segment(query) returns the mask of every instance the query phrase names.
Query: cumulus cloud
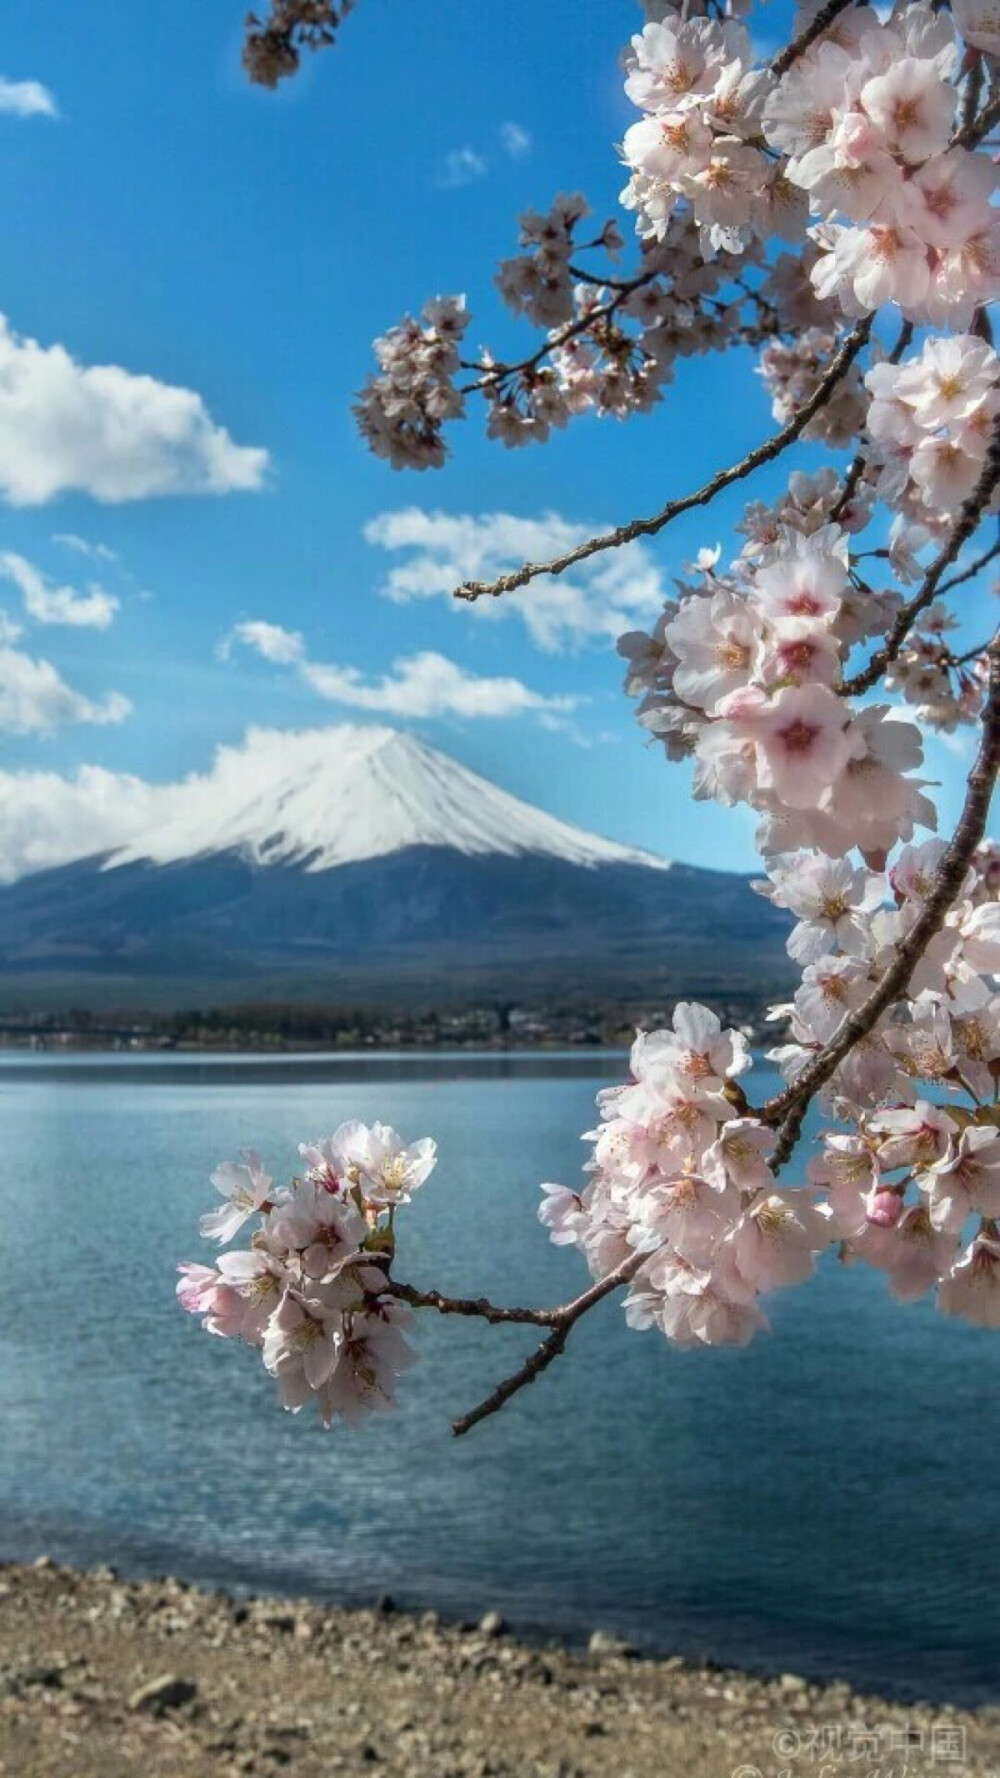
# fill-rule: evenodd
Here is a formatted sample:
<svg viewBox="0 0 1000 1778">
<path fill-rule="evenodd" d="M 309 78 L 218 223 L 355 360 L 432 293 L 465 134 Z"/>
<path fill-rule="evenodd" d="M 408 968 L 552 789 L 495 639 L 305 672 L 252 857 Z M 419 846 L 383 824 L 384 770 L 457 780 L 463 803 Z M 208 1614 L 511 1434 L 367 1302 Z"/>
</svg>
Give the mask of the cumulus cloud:
<svg viewBox="0 0 1000 1778">
<path fill-rule="evenodd" d="M 601 527 L 572 523 L 554 512 L 527 519 L 504 513 L 450 514 L 409 507 L 384 512 L 365 525 L 364 535 L 369 544 L 407 557 L 391 568 L 382 592 L 398 603 L 438 597 L 449 599 L 458 585 L 469 579 L 492 579 L 530 559 L 545 559 L 574 547 Z M 638 543 L 597 556 L 556 578 L 543 578 L 500 599 L 481 600 L 471 608 L 485 621 L 520 616 L 538 647 L 555 653 L 596 638 L 613 638 L 658 616 L 666 594 L 662 572 L 646 545 Z"/>
<path fill-rule="evenodd" d="M 545 696 L 512 677 L 483 677 L 465 671 L 452 660 L 430 650 L 394 660 L 388 673 L 371 677 L 354 668 L 310 660 L 301 635 L 269 622 L 253 620 L 238 624 L 222 647 L 228 653 L 236 643 L 246 646 L 274 664 L 293 666 L 301 680 L 325 700 L 347 707 L 412 719 L 450 716 L 499 719 L 529 714 L 552 723 L 576 707 L 580 700 L 567 696 Z"/>
<path fill-rule="evenodd" d="M 468 146 L 463 146 L 448 153 L 445 159 L 441 176 L 441 184 L 449 188 L 456 188 L 468 185 L 483 177 L 488 170 L 488 162 L 480 153 Z"/>
<path fill-rule="evenodd" d="M 19 588 L 27 614 L 41 624 L 92 628 L 103 630 L 109 627 L 119 607 L 119 600 L 96 584 L 91 584 L 83 595 L 71 587 L 54 585 L 35 567 L 23 557 L 14 553 L 0 553 L 0 576 L 12 581 Z"/>
<path fill-rule="evenodd" d="M 54 95 L 41 83 L 35 80 L 14 80 L 0 75 L 0 113 L 21 117 L 42 116 L 53 118 L 58 117 L 58 108 Z"/>
<path fill-rule="evenodd" d="M 510 158 L 516 160 L 523 160 L 530 154 L 533 144 L 530 132 L 522 125 L 512 120 L 501 124 L 500 137 L 505 154 Z"/>
<path fill-rule="evenodd" d="M 0 807 L 4 812 L 0 835 L 0 882 L 10 882 L 25 874 L 117 848 L 154 823 L 162 809 L 165 787 L 155 786 L 133 776 L 85 764 L 71 779 L 47 771 L 0 771 Z"/>
<path fill-rule="evenodd" d="M 15 506 L 38 506 L 67 491 L 83 492 L 102 502 L 115 503 L 161 495 L 216 494 L 260 489 L 269 463 L 267 450 L 237 445 L 227 430 L 213 420 L 198 393 L 111 365 L 82 366 L 61 345 L 45 346 L 15 333 L 0 315 L 0 495 Z"/>
<path fill-rule="evenodd" d="M 37 658 L 6 644 L 0 644 L 0 731 L 16 734 L 46 733 L 66 723 L 113 724 L 122 721 L 131 711 L 130 701 L 120 693 L 110 691 L 101 702 L 92 700 L 68 685 L 50 661 Z M 7 811 L 4 805 L 2 819 L 7 820 Z"/>
</svg>

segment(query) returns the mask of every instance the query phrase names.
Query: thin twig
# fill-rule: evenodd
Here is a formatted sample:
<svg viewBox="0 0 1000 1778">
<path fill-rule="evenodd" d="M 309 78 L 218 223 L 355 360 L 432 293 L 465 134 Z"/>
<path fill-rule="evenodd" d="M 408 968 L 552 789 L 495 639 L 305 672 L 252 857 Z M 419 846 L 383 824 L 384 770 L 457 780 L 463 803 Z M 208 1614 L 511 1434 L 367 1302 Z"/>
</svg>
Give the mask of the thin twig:
<svg viewBox="0 0 1000 1778">
<path fill-rule="evenodd" d="M 531 1383 L 560 1355 L 573 1328 L 579 1319 L 600 1301 L 631 1279 L 649 1255 L 640 1252 L 631 1255 L 617 1268 L 572 1302 L 553 1312 L 552 1331 L 542 1343 L 516 1371 L 502 1382 L 476 1407 L 453 1422 L 453 1432 L 456 1437 L 463 1435 L 482 1420 L 500 1410 L 512 1396 Z"/>
<path fill-rule="evenodd" d="M 867 465 L 867 456 L 865 450 L 859 450 L 849 466 L 841 493 L 830 515 L 831 521 L 835 523 L 839 521 L 848 508 Z M 897 339 L 885 362 L 897 365 L 912 340 L 915 326 L 908 320 L 903 322 Z"/>
<path fill-rule="evenodd" d="M 982 55 L 975 51 L 968 51 L 969 62 L 960 115 L 960 129 L 963 131 L 975 126 L 982 91 L 984 68 Z"/>
<path fill-rule="evenodd" d="M 840 691 L 843 696 L 854 696 L 872 688 L 899 654 L 919 614 L 930 605 L 938 594 L 942 577 L 974 532 L 1000 481 L 1000 420 L 997 421 L 977 485 L 961 507 L 958 519 L 941 549 L 927 570 L 918 592 L 901 606 L 889 631 L 886 642 L 871 658 L 865 667 L 842 684 Z"/>
<path fill-rule="evenodd" d="M 959 655 L 948 654 L 944 664 L 950 669 L 958 670 L 973 661 L 981 659 L 986 653 L 988 642 L 983 642 Z"/>
<path fill-rule="evenodd" d="M 842 489 L 837 501 L 830 514 L 830 521 L 837 524 L 848 508 L 867 465 L 867 454 L 863 451 L 859 451 L 852 460 L 845 477 Z"/>
<path fill-rule="evenodd" d="M 1000 122 L 1000 93 L 998 93 L 979 115 L 961 128 L 952 139 L 951 146 L 970 148 L 977 146 L 989 133 L 994 126 Z"/>
<path fill-rule="evenodd" d="M 770 64 L 770 72 L 779 79 L 795 61 L 825 32 L 838 16 L 854 0 L 826 0 L 809 24 Z"/>
<path fill-rule="evenodd" d="M 938 586 L 938 595 L 942 596 L 956 587 L 973 579 L 1000 554 L 1000 538 L 994 544 L 971 564 L 967 569 L 943 582 Z"/>
<path fill-rule="evenodd" d="M 789 1158 L 799 1137 L 806 1108 L 849 1053 L 870 1034 L 885 1011 L 904 994 L 918 963 L 961 891 L 975 849 L 984 836 L 993 791 L 1000 765 L 1000 630 L 988 645 L 989 690 L 982 716 L 982 738 L 976 762 L 969 776 L 963 812 L 935 875 L 933 887 L 909 933 L 897 946 L 893 960 L 860 1008 L 846 1015 L 833 1038 L 824 1046 L 786 1090 L 764 1106 L 761 1116 L 779 1129 L 772 1164 L 776 1169 Z"/>
<path fill-rule="evenodd" d="M 510 1323 L 555 1326 L 566 1313 L 567 1305 L 550 1309 L 528 1309 L 493 1305 L 488 1299 L 450 1298 L 435 1290 L 421 1291 L 410 1285 L 387 1278 L 381 1293 L 391 1295 L 415 1308 L 431 1308 L 442 1314 L 479 1318 L 494 1324 Z"/>
<path fill-rule="evenodd" d="M 548 561 L 525 563 L 522 567 L 491 582 L 469 581 L 456 590 L 456 596 L 472 602 L 483 596 L 495 597 L 520 588 L 541 575 L 556 575 L 599 552 L 622 546 L 642 536 L 655 535 L 680 514 L 706 504 L 727 487 L 749 476 L 758 468 L 779 456 L 787 447 L 798 439 L 816 413 L 823 407 L 869 339 L 873 318 L 869 314 L 847 335 L 811 396 L 797 411 L 783 429 L 746 455 L 740 462 L 721 471 L 697 491 L 667 503 L 655 516 L 636 519 L 595 537 Z"/>
<path fill-rule="evenodd" d="M 659 270 L 638 274 L 635 279 L 614 284 L 615 294 L 606 304 L 598 305 L 551 332 L 539 348 L 527 358 L 513 365 L 501 364 L 492 365 L 476 380 L 460 387 L 460 393 L 467 394 L 494 387 L 515 375 L 530 373 L 551 353 L 592 328 L 596 322 L 612 318 L 631 294 L 651 283 L 663 274 Z M 465 368 L 482 368 L 474 365 L 465 365 Z"/>
</svg>

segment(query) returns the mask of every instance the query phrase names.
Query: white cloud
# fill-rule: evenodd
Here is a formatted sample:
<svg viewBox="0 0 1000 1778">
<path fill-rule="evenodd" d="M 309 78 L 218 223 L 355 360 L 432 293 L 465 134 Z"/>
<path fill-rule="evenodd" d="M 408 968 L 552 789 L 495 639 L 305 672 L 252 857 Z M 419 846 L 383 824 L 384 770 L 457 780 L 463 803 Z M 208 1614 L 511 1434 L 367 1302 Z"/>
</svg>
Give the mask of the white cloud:
<svg viewBox="0 0 1000 1778">
<path fill-rule="evenodd" d="M 93 628 L 103 630 L 109 627 L 119 607 L 119 600 L 96 584 L 89 585 L 86 594 L 81 594 L 69 586 L 53 586 L 42 573 L 23 557 L 14 553 L 1 553 L 0 558 L 0 576 L 12 581 L 20 590 L 27 614 L 41 624 Z"/>
<path fill-rule="evenodd" d="M 546 559 L 574 547 L 601 528 L 573 523 L 552 512 L 528 520 L 503 513 L 449 514 L 410 507 L 383 512 L 364 527 L 366 542 L 391 552 L 409 552 L 407 559 L 391 568 L 382 593 L 398 603 L 437 597 L 450 599 L 456 587 L 469 579 L 490 580 L 530 559 Z M 519 615 L 539 648 L 555 653 L 594 638 L 617 638 L 622 632 L 647 624 L 660 613 L 667 592 L 661 570 L 646 545 L 638 543 L 596 557 L 557 577 L 545 577 L 500 599 L 481 599 L 471 609 L 486 621 Z"/>
<path fill-rule="evenodd" d="M 43 771 L 0 772 L 0 806 L 4 810 L 0 836 L 0 882 L 10 882 L 25 874 L 100 853 L 127 843 L 135 834 L 152 825 L 161 809 L 166 787 L 154 786 L 128 774 L 110 772 L 96 766 L 83 766 L 72 779 Z"/>
<path fill-rule="evenodd" d="M 226 429 L 214 421 L 197 393 L 110 365 L 82 366 L 60 345 L 46 347 L 14 333 L 0 315 L 0 495 L 16 506 L 38 506 L 65 492 L 80 491 L 108 504 L 161 495 L 216 494 L 261 488 L 269 462 L 267 450 L 237 445 Z"/>
<path fill-rule="evenodd" d="M 483 177 L 488 170 L 488 164 L 485 158 L 475 150 L 467 145 L 449 152 L 445 158 L 441 181 L 445 187 L 456 188 L 468 185 Z"/>
<path fill-rule="evenodd" d="M 73 533 L 55 533 L 51 541 L 88 559 L 109 564 L 117 564 L 120 559 L 118 552 L 101 542 L 93 543 Z"/>
<path fill-rule="evenodd" d="M 437 653 L 428 651 L 394 661 L 391 673 L 368 681 L 357 669 L 308 664 L 303 667 L 303 677 L 327 700 L 361 709 L 412 718 L 426 718 L 449 715 L 471 718 L 506 718 L 527 713 L 564 713 L 574 708 L 579 700 L 567 696 L 544 697 L 514 677 L 481 677 L 466 672 L 453 661 Z"/>
<path fill-rule="evenodd" d="M 228 660 L 234 643 L 239 643 L 254 650 L 267 660 L 275 664 L 284 665 L 296 664 L 305 658 L 304 642 L 300 633 L 289 631 L 283 627 L 263 620 L 251 620 L 237 624 L 229 637 L 224 640 L 220 650 L 221 657 Z"/>
<path fill-rule="evenodd" d="M 519 160 L 525 159 L 530 153 L 533 145 L 532 136 L 525 127 L 514 121 L 507 121 L 501 125 L 500 138 L 504 151 L 510 159 Z"/>
<path fill-rule="evenodd" d="M 307 655 L 301 635 L 265 621 L 254 620 L 238 624 L 222 648 L 227 654 L 236 642 L 250 648 L 272 663 L 294 666 L 301 680 L 325 700 L 348 707 L 417 720 L 446 716 L 495 719 L 531 714 L 550 722 L 560 719 L 579 704 L 577 697 L 541 695 L 514 677 L 481 677 L 467 672 L 450 659 L 430 650 L 394 660 L 389 673 L 367 677 L 359 669 L 312 661 Z"/>
<path fill-rule="evenodd" d="M 22 633 L 22 626 L 14 620 L 6 610 L 0 607 L 0 645 L 10 644 L 17 641 Z"/>
<path fill-rule="evenodd" d="M 42 116 L 53 118 L 58 117 L 58 108 L 54 95 L 41 83 L 35 80 L 25 80 L 15 81 L 0 75 L 0 113 L 21 117 Z"/>
<path fill-rule="evenodd" d="M 35 658 L 10 646 L 0 644 L 0 732 L 20 734 L 48 732 L 65 723 L 110 724 L 122 721 L 131 711 L 130 701 L 120 693 L 111 692 L 100 702 L 93 701 L 67 684 L 49 660 Z M 8 814 L 4 807 L 4 822 Z"/>
</svg>

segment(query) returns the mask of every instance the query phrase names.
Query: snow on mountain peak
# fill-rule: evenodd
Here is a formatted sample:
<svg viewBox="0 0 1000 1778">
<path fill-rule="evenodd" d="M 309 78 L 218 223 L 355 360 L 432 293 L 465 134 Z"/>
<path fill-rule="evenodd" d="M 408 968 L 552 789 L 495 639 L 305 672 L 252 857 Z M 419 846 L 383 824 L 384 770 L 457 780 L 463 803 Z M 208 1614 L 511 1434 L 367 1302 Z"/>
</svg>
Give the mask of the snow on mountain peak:
<svg viewBox="0 0 1000 1778">
<path fill-rule="evenodd" d="M 382 726 L 340 725 L 298 732 L 250 729 L 240 746 L 219 748 L 210 772 L 157 790 L 156 819 L 107 858 L 105 870 L 136 861 L 166 864 L 235 850 L 259 865 L 295 864 L 315 873 L 420 845 L 452 848 L 464 854 L 545 855 L 587 867 L 605 864 L 634 864 L 669 869 L 666 859 L 595 836 L 517 799 L 409 733 Z"/>
</svg>

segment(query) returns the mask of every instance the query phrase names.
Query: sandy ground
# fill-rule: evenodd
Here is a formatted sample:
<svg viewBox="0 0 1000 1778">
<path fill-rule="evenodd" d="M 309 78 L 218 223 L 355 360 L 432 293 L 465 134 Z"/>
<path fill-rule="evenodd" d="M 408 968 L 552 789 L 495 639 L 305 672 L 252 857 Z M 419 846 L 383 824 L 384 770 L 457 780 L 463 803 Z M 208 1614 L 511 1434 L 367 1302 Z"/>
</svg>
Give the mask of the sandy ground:
<svg viewBox="0 0 1000 1778">
<path fill-rule="evenodd" d="M 610 1639 L 597 1637 L 586 1654 L 519 1644 L 492 1615 L 476 1626 L 444 1626 L 434 1614 L 334 1610 L 312 1603 L 266 1599 L 239 1602 L 170 1580 L 125 1584 L 106 1569 L 80 1574 L 42 1560 L 31 1567 L 0 1567 L 0 1773 L 6 1778 L 224 1778 L 245 1774 L 313 1778 L 345 1773 L 388 1778 L 693 1778 L 953 1778 L 1000 1773 L 1000 1707 L 973 1713 L 859 1697 L 845 1686 L 816 1687 L 791 1674 L 765 1682 L 723 1669 L 635 1659 Z"/>
</svg>

